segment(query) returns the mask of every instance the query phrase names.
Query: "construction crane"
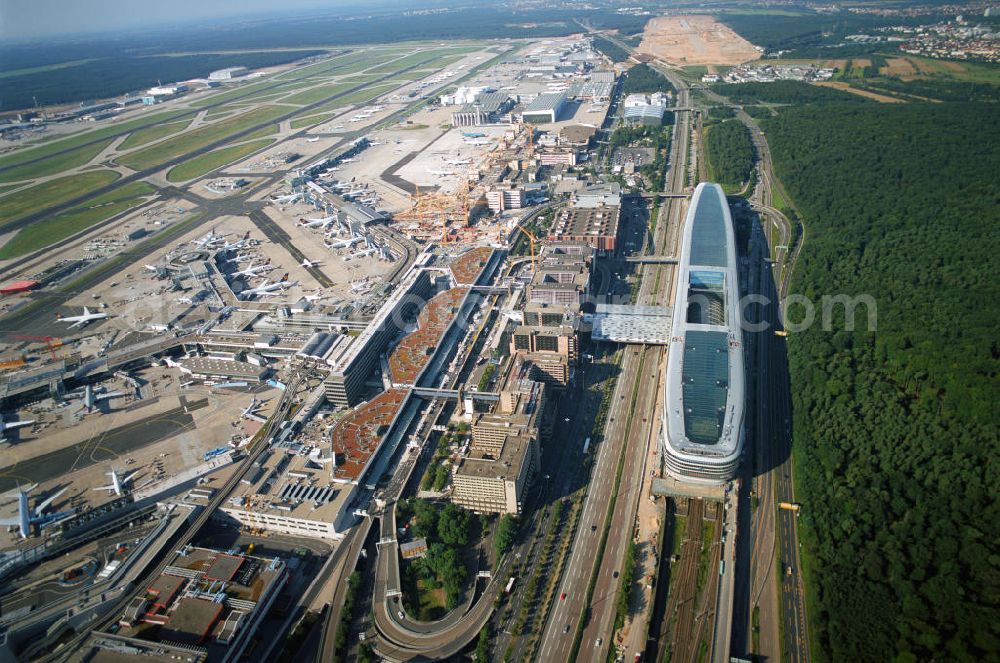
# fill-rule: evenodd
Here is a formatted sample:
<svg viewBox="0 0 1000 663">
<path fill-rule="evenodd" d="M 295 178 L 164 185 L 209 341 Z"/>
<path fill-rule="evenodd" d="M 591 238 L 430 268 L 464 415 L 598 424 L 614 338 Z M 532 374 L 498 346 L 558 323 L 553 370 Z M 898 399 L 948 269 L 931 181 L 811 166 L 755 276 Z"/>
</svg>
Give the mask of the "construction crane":
<svg viewBox="0 0 1000 663">
<path fill-rule="evenodd" d="M 27 335 L 18 335 L 13 338 L 45 342 L 53 360 L 58 360 L 59 358 L 56 354 L 55 350 L 64 346 L 63 340 L 49 336 Z"/>
<path fill-rule="evenodd" d="M 536 244 L 538 240 L 534 233 L 531 232 L 527 227 L 523 225 L 523 222 L 518 222 L 515 227 L 522 231 L 529 240 L 531 256 L 532 268 L 533 272 L 537 271 Z"/>
</svg>

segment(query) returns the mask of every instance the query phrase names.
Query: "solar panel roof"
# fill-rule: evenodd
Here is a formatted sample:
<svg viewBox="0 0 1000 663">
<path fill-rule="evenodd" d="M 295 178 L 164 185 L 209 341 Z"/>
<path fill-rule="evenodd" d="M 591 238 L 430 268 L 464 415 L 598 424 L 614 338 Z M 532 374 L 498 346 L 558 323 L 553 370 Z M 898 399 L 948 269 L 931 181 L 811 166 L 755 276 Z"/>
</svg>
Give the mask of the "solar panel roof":
<svg viewBox="0 0 1000 663">
<path fill-rule="evenodd" d="M 698 331 L 688 330 L 685 336 L 682 377 L 684 418 L 686 435 L 693 442 L 707 445 L 716 444 L 721 434 L 729 384 L 728 334 L 723 331 Z"/>
</svg>

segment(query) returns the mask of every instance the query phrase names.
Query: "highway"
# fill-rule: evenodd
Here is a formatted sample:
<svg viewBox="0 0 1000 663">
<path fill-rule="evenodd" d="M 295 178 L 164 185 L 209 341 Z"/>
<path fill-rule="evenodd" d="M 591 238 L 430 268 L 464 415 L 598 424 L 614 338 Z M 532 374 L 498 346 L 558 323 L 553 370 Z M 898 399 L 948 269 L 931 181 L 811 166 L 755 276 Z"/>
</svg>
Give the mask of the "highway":
<svg viewBox="0 0 1000 663">
<path fill-rule="evenodd" d="M 621 368 L 602 441 L 598 446 L 596 463 L 583 505 L 583 512 L 559 589 L 560 599 L 552 610 L 542 637 L 540 660 L 606 661 L 611 647 L 616 597 L 620 586 L 619 575 L 633 530 L 648 445 L 657 443 L 652 434 L 665 350 L 658 347 L 629 347 L 624 350 Z M 663 201 L 651 241 L 643 248 L 645 253 L 655 255 L 675 255 L 680 226 L 686 206 L 685 197 L 671 197 Z M 684 193 L 690 149 L 690 113 L 677 113 L 670 150 L 670 164 L 664 191 L 676 194 Z M 673 289 L 673 265 L 655 265 L 638 266 L 639 290 L 637 300 L 638 304 L 669 305 Z M 678 90 L 678 105 L 687 106 L 688 90 L 681 80 L 673 80 Z"/>
<path fill-rule="evenodd" d="M 799 225 L 799 237 L 792 249 L 777 249 L 769 271 L 764 264 L 759 275 L 758 291 L 770 301 L 758 314 L 768 326 L 758 336 L 755 355 L 757 366 L 757 437 L 755 494 L 759 503 L 752 525 L 753 549 L 749 604 L 744 614 L 744 620 L 752 620 L 752 608 L 763 599 L 769 601 L 760 607 L 760 653 L 796 662 L 810 660 L 805 599 L 798 552 L 799 547 L 795 512 L 777 509 L 777 502 L 795 502 L 791 455 L 791 398 L 785 339 L 774 335 L 773 331 L 782 329 L 783 303 L 789 292 L 791 278 L 806 237 L 805 226 Z M 778 246 L 788 247 L 792 234 L 792 222 L 772 204 L 772 188 L 777 188 L 787 202 L 791 200 L 775 176 L 766 136 L 753 118 L 738 109 L 737 118 L 749 129 L 756 151 L 759 182 L 750 201 L 760 213 L 763 232 L 756 239 L 763 256 L 769 255 L 768 228 L 773 225 L 779 232 Z M 773 597 L 775 545 L 781 564 L 779 597 Z M 728 104 L 727 100 L 708 89 L 702 93 L 714 102 Z M 779 650 L 774 645 L 783 632 Z M 792 568 L 791 576 L 784 572 L 789 564 Z"/>
</svg>

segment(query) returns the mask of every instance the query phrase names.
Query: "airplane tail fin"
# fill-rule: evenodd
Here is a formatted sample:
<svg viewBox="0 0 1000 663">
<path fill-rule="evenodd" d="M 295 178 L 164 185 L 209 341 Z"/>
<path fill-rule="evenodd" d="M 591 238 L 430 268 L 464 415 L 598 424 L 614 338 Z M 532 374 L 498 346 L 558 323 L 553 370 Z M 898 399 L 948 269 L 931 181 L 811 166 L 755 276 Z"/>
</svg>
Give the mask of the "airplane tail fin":
<svg viewBox="0 0 1000 663">
<path fill-rule="evenodd" d="M 286 273 L 284 273 L 280 280 L 280 282 L 286 282 L 288 279 L 289 275 L 286 271 Z"/>
</svg>

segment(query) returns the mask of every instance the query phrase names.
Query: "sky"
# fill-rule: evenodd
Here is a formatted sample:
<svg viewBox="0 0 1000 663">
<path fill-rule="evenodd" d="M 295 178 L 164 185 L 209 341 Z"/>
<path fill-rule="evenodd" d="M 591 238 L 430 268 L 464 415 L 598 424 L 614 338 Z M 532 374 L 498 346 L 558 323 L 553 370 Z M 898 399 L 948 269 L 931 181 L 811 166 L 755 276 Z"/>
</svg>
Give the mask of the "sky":
<svg viewBox="0 0 1000 663">
<path fill-rule="evenodd" d="M 0 0 L 0 40 L 18 40 L 81 33 L 88 33 L 151 27 L 157 24 L 187 22 L 200 19 L 214 19 L 230 15 L 243 15 L 275 11 L 279 8 L 292 11 L 323 8 L 332 10 L 347 3 L 337 0 L 223 0 Z"/>
</svg>

